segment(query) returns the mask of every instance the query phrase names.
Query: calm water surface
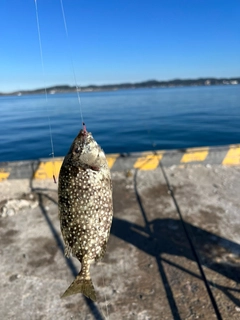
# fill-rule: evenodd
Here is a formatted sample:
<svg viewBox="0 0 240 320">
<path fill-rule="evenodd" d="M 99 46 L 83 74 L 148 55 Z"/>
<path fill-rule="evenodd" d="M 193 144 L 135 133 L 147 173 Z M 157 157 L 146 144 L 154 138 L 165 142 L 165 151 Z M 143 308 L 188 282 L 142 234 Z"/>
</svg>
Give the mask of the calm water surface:
<svg viewBox="0 0 240 320">
<path fill-rule="evenodd" d="M 111 92 L 100 92 L 82 93 L 81 97 L 84 120 L 87 125 L 87 129 L 93 133 L 94 137 L 107 153 L 115 153 L 203 146 L 213 146 L 240 143 L 240 85 L 234 86 L 198 87 L 155 89 L 122 90 Z M 65 94 L 49 95 L 47 102 L 44 95 L 37 95 L 14 97 L 0 97 L 0 161 L 28 160 L 48 157 L 51 152 L 51 147 L 48 123 L 48 115 L 51 117 L 51 122 L 55 156 L 62 156 L 66 154 L 73 139 L 81 128 L 81 119 L 77 97 L 75 93 Z"/>
</svg>

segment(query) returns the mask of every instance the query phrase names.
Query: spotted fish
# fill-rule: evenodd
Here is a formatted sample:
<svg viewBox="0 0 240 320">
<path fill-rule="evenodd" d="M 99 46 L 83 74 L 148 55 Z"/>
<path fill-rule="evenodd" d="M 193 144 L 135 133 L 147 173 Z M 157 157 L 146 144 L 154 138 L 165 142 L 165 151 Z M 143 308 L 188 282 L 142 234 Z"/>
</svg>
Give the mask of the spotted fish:
<svg viewBox="0 0 240 320">
<path fill-rule="evenodd" d="M 104 152 L 84 126 L 73 142 L 68 153 L 65 157 L 59 175 L 58 200 L 60 224 L 61 230 L 65 245 L 65 254 L 68 258 L 71 255 L 75 256 L 81 263 L 81 270 L 73 282 L 61 297 L 64 297 L 78 293 L 82 293 L 94 301 L 96 301 L 96 295 L 90 275 L 90 264 L 104 256 L 112 222 L 113 213 L 112 198 L 112 186 L 110 172 Z"/>
</svg>

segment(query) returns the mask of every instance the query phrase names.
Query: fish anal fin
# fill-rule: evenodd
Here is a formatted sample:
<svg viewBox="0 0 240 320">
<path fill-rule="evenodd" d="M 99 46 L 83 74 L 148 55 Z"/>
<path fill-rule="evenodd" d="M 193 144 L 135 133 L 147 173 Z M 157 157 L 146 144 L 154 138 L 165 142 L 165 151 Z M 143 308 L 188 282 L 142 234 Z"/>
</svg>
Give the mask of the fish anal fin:
<svg viewBox="0 0 240 320">
<path fill-rule="evenodd" d="M 106 251 L 107 246 L 107 242 L 106 241 L 103 245 L 101 250 L 99 254 L 97 255 L 96 260 L 97 261 L 101 260 L 104 256 Z"/>
</svg>

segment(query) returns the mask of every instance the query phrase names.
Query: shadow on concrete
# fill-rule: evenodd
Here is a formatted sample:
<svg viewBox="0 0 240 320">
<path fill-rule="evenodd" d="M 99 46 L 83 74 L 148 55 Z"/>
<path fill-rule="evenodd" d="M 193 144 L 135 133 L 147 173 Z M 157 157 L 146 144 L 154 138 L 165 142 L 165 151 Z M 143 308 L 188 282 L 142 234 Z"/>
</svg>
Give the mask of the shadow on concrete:
<svg viewBox="0 0 240 320">
<path fill-rule="evenodd" d="M 140 196 L 138 192 L 136 175 L 135 174 L 134 185 L 136 198 L 143 218 L 145 222 L 145 227 L 114 217 L 111 233 L 121 239 L 133 245 L 140 250 L 154 257 L 158 266 L 159 273 L 163 284 L 172 314 L 174 320 L 181 320 L 176 302 L 168 279 L 163 267 L 163 262 L 197 278 L 203 280 L 201 276 L 161 256 L 164 253 L 172 255 L 186 257 L 187 259 L 195 261 L 185 234 L 183 230 L 182 221 L 175 219 L 155 219 L 149 222 Z M 189 233 L 194 241 L 194 245 L 201 259 L 201 264 L 218 273 L 240 284 L 239 263 L 234 262 L 235 257 L 240 262 L 240 245 L 187 223 L 185 223 Z M 62 253 L 71 272 L 74 277 L 79 273 L 71 259 L 67 259 L 64 254 L 64 245 L 62 239 L 57 230 L 54 226 L 44 205 L 44 201 L 47 199 L 57 205 L 57 201 L 47 193 L 54 191 L 49 189 L 34 188 L 31 180 L 30 185 L 32 192 L 37 195 L 41 211 L 50 229 L 58 247 Z M 220 285 L 211 281 L 207 281 L 211 286 L 223 292 L 236 306 L 240 307 L 240 300 L 234 296 L 234 292 L 240 292 L 240 290 L 225 286 Z M 85 298 L 86 303 L 90 311 L 96 320 L 102 320 L 104 318 L 96 305 L 89 299 Z"/>
<path fill-rule="evenodd" d="M 162 254 L 167 254 L 186 257 L 187 259 L 195 261 L 194 257 L 183 229 L 182 221 L 175 219 L 156 219 L 148 222 L 146 211 L 143 206 L 142 201 L 138 192 L 136 178 L 137 170 L 134 181 L 135 195 L 143 218 L 145 222 L 145 227 L 114 217 L 111 233 L 121 239 L 131 244 L 155 258 L 157 263 L 161 279 L 164 286 L 165 290 L 174 320 L 181 319 L 179 313 L 172 291 L 163 267 L 162 262 L 166 263 L 203 281 L 201 276 L 190 271 L 179 265 L 172 262 L 165 258 L 161 257 Z M 187 229 L 193 240 L 194 246 L 198 253 L 201 259 L 201 264 L 218 273 L 240 284 L 239 262 L 240 260 L 240 245 L 221 237 L 185 222 Z M 225 286 L 220 285 L 211 281 L 207 281 L 210 285 L 222 291 L 235 305 L 240 307 L 240 300 L 233 295 L 234 292 L 240 292 L 240 290 Z M 234 263 L 234 257 L 238 260 Z"/>
<path fill-rule="evenodd" d="M 150 222 L 150 226 L 153 231 L 149 234 L 146 229 L 130 222 L 116 218 L 114 218 L 111 233 L 150 255 L 154 256 L 156 259 L 164 253 L 177 256 L 183 256 L 193 261 L 193 256 L 185 239 L 183 234 L 181 222 L 179 220 L 169 219 L 156 219 Z M 240 254 L 240 246 L 230 241 L 212 234 L 206 231 L 188 224 L 187 226 L 191 231 L 198 234 L 199 242 L 197 246 L 197 250 L 201 257 L 201 263 L 205 266 L 236 282 L 240 283 L 239 264 L 234 265 L 229 262 L 215 262 L 215 255 L 217 251 L 223 252 L 223 250 L 231 254 L 236 254 L 236 248 L 238 251 L 238 257 Z M 227 291 L 240 292 L 240 290 L 221 286 L 216 283 L 209 281 L 212 286 L 221 290 L 231 299 L 231 295 Z M 194 276 L 197 278 L 202 278 L 198 275 L 192 273 L 180 266 L 171 262 L 164 258 L 159 259 L 171 265 L 180 268 L 181 270 Z M 240 300 L 233 298 L 233 302 L 240 306 Z M 167 296 L 171 298 L 171 293 L 168 292 Z"/>
<path fill-rule="evenodd" d="M 32 178 L 30 181 L 30 187 L 32 192 L 38 197 L 39 207 L 50 229 L 58 247 L 62 254 L 68 267 L 70 270 L 74 278 L 76 277 L 79 272 L 75 266 L 71 258 L 67 258 L 64 253 L 64 245 L 62 239 L 59 235 L 57 230 L 52 222 L 44 205 L 44 198 L 47 199 L 57 205 L 58 205 L 57 201 L 45 193 L 52 190 L 38 188 L 34 188 Z M 87 298 L 88 297 L 83 296 L 87 305 L 88 305 L 89 309 L 93 316 L 96 320 L 104 320 L 104 318 L 96 305 L 92 300 Z"/>
</svg>

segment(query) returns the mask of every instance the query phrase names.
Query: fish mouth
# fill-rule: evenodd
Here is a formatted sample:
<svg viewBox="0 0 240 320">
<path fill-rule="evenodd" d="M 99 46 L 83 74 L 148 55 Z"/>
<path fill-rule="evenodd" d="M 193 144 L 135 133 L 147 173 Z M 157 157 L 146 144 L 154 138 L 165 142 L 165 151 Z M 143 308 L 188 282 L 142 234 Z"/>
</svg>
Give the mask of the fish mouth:
<svg viewBox="0 0 240 320">
<path fill-rule="evenodd" d="M 88 135 L 88 131 L 87 131 L 85 123 L 83 121 L 82 126 L 83 124 L 83 129 L 81 129 L 78 135 L 78 137 L 82 138 L 86 138 Z"/>
<path fill-rule="evenodd" d="M 81 129 L 77 137 L 84 143 L 85 143 L 87 138 L 89 134 L 86 129 L 86 128 L 82 129 Z"/>
</svg>

